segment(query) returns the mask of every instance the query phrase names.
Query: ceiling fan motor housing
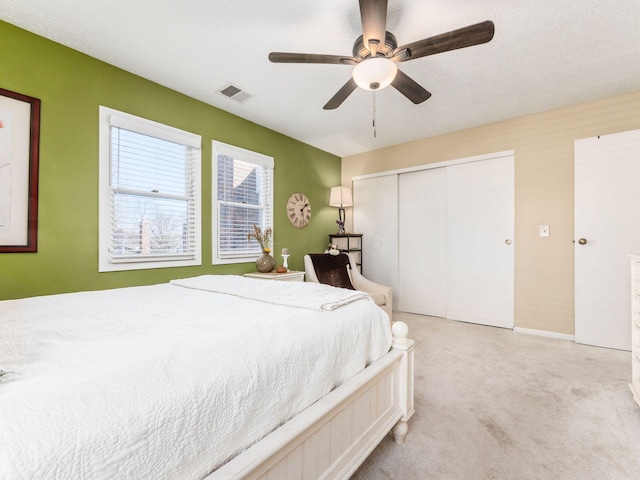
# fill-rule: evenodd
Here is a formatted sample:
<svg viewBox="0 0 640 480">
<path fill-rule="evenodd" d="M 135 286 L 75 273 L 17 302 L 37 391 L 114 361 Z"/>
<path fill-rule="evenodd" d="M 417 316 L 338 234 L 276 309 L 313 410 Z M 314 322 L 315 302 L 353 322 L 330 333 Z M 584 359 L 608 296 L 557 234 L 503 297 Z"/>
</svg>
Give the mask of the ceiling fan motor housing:
<svg viewBox="0 0 640 480">
<path fill-rule="evenodd" d="M 390 32 L 386 31 L 384 45 L 378 45 L 377 53 L 389 59 L 393 54 L 397 47 L 397 41 L 395 36 Z M 363 34 L 356 39 L 353 48 L 353 57 L 357 58 L 360 61 L 372 56 L 368 46 L 364 46 Z"/>
</svg>

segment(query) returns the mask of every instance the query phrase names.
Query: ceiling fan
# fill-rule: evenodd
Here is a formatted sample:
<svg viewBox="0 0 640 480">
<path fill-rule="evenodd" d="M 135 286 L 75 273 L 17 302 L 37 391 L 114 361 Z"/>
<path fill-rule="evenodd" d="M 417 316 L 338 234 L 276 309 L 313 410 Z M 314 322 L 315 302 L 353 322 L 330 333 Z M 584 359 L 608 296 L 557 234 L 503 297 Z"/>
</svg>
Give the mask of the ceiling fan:
<svg viewBox="0 0 640 480">
<path fill-rule="evenodd" d="M 357 38 L 353 46 L 353 56 L 273 52 L 269 54 L 269 61 L 276 63 L 309 63 L 354 65 L 352 77 L 322 108 L 329 110 L 338 108 L 358 86 L 366 90 L 375 91 L 391 85 L 415 104 L 420 104 L 432 96 L 429 92 L 398 68 L 397 63 L 411 60 L 435 54 L 489 42 L 493 38 L 495 29 L 492 21 L 486 21 L 397 47 L 397 38 L 390 32 L 386 31 L 387 6 L 388 0 L 359 0 L 363 34 Z"/>
</svg>

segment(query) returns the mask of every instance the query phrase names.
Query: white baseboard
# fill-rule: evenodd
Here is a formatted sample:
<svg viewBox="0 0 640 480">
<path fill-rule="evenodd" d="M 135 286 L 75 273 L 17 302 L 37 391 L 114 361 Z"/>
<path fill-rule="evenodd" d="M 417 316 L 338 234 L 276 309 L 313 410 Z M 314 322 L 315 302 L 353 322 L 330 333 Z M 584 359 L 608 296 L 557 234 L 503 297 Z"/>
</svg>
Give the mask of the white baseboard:
<svg viewBox="0 0 640 480">
<path fill-rule="evenodd" d="M 518 327 L 514 327 L 513 330 L 514 332 L 527 334 L 547 337 L 565 340 L 575 342 L 575 335 L 564 334 L 553 332 L 540 330 L 530 329 Z"/>
</svg>

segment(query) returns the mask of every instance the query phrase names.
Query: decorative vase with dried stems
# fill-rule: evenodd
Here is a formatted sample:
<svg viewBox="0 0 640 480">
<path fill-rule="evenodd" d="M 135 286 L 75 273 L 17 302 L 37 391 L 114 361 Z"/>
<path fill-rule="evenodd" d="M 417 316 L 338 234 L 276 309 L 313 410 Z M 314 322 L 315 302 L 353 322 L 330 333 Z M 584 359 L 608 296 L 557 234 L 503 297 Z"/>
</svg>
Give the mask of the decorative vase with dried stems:
<svg viewBox="0 0 640 480">
<path fill-rule="evenodd" d="M 276 264 L 274 257 L 270 255 L 271 249 L 272 227 L 267 227 L 263 233 L 261 228 L 254 223 L 254 231 L 247 234 L 248 239 L 255 239 L 259 244 L 263 254 L 256 260 L 256 267 L 259 272 L 263 273 L 270 272 L 275 268 Z"/>
</svg>

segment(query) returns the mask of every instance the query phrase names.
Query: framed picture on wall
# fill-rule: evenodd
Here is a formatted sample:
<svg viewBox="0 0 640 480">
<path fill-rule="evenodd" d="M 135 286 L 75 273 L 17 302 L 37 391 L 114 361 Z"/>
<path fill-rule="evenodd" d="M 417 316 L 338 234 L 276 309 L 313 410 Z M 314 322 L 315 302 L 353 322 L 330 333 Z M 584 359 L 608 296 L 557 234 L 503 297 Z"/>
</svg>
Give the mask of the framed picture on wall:
<svg viewBox="0 0 640 480">
<path fill-rule="evenodd" d="M 41 100 L 0 88 L 0 253 L 37 252 L 38 176 L 40 120 L 40 112 Z"/>
</svg>

